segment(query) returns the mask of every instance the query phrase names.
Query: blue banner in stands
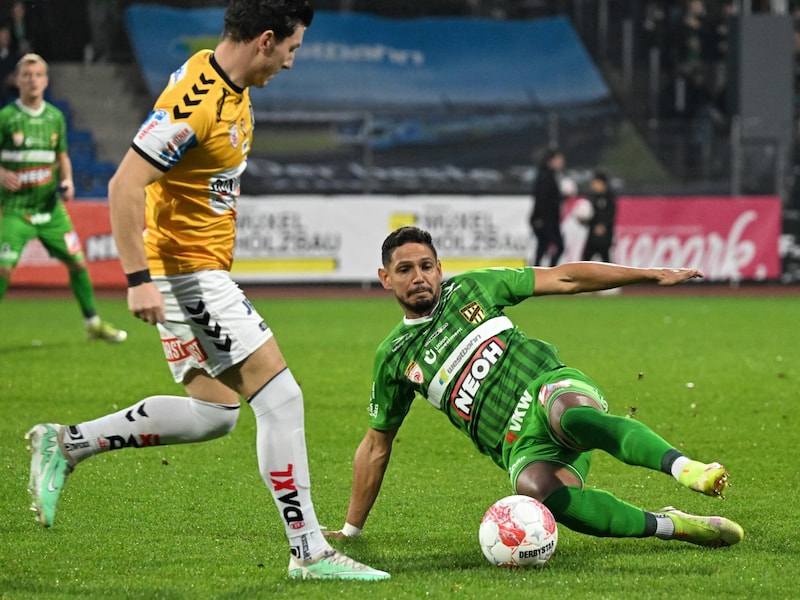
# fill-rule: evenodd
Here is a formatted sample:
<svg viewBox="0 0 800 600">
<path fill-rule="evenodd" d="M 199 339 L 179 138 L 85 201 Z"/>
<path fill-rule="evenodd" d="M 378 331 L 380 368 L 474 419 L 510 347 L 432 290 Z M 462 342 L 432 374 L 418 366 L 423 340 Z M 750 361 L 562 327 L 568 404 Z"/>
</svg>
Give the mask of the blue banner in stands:
<svg viewBox="0 0 800 600">
<path fill-rule="evenodd" d="M 609 99 L 609 90 L 569 21 L 563 17 L 518 21 L 461 18 L 387 19 L 360 14 L 319 11 L 296 57 L 292 75 L 281 74 L 262 90 L 251 89 L 255 109 L 306 110 L 375 109 L 441 107 L 501 107 L 512 109 L 588 104 Z M 172 72 L 197 50 L 216 46 L 221 31 L 224 9 L 178 9 L 149 5 L 132 5 L 126 12 L 126 22 L 136 58 L 145 77 L 148 89 L 155 96 L 162 90 Z"/>
</svg>

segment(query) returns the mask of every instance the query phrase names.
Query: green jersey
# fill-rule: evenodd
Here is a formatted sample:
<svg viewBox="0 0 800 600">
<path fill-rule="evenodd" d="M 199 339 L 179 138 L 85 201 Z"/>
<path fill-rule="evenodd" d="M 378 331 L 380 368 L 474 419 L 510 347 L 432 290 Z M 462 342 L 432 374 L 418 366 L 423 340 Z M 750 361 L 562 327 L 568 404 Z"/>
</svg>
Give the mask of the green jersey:
<svg viewBox="0 0 800 600">
<path fill-rule="evenodd" d="M 56 159 L 58 152 L 67 152 L 66 125 L 64 117 L 60 110 L 45 101 L 37 112 L 27 108 L 19 100 L 0 109 L 0 166 L 18 174 L 22 187 L 17 191 L 10 191 L 0 186 L 0 208 L 5 212 L 30 213 L 47 213 L 52 211 L 58 200 L 58 182 L 56 170 Z"/>
<path fill-rule="evenodd" d="M 430 315 L 419 319 L 403 319 L 380 345 L 376 354 L 370 408 L 370 427 L 379 430 L 395 429 L 401 425 L 417 393 L 448 416 L 453 425 L 470 437 L 480 451 L 499 462 L 503 442 L 515 407 L 528 386 L 538 377 L 564 366 L 555 347 L 545 342 L 529 338 L 517 328 L 503 312 L 505 307 L 515 305 L 533 294 L 534 272 L 531 267 L 519 269 L 502 268 L 471 271 L 454 277 L 443 284 L 440 301 Z"/>
</svg>

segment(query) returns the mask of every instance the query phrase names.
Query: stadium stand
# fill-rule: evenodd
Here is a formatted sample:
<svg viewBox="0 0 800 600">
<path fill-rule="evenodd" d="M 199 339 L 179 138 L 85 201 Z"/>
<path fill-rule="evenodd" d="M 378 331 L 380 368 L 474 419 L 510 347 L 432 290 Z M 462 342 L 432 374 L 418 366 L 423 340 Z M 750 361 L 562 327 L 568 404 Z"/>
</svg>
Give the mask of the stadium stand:
<svg viewBox="0 0 800 600">
<path fill-rule="evenodd" d="M 50 65 L 50 90 L 53 97 L 48 99 L 61 109 L 67 118 L 69 151 L 73 164 L 77 198 L 105 198 L 107 194 L 107 185 L 116 165 L 127 150 L 132 136 L 149 110 L 150 98 L 138 91 L 137 82 L 139 77 L 136 65 L 121 63 L 101 63 L 55 62 Z"/>
</svg>

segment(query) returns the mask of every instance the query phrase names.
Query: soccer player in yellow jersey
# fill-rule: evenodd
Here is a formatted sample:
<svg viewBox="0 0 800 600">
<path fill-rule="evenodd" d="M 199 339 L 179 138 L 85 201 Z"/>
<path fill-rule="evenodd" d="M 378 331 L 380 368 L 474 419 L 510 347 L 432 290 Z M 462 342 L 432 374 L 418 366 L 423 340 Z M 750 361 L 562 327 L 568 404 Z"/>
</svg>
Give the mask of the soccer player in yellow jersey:
<svg viewBox="0 0 800 600">
<path fill-rule="evenodd" d="M 274 498 L 290 544 L 289 577 L 376 580 L 389 578 L 389 574 L 357 562 L 331 548 L 321 532 L 311 498 L 305 439 L 302 394 L 269 327 L 230 277 L 240 179 L 251 147 L 254 122 L 247 88 L 265 86 L 281 69 L 290 69 L 314 13 L 307 0 L 231 0 L 226 10 L 221 40 L 213 51 L 200 51 L 174 72 L 109 184 L 111 221 L 121 263 L 128 279 L 128 306 L 135 316 L 158 327 L 165 355 L 176 382 L 182 383 L 189 396 L 151 395 L 121 411 L 75 425 L 37 424 L 28 433 L 32 455 L 29 487 L 38 521 L 48 527 L 53 522 L 57 500 L 66 478 L 77 463 L 106 450 L 203 441 L 226 435 L 236 426 L 241 397 L 254 409 L 257 426 L 257 455 L 260 472 Z"/>
</svg>

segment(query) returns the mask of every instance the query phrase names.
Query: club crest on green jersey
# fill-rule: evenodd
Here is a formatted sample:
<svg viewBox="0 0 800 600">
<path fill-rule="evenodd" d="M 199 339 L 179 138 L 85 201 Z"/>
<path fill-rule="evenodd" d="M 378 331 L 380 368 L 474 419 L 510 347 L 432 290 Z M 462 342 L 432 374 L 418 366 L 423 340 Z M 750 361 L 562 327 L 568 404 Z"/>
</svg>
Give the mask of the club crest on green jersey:
<svg viewBox="0 0 800 600">
<path fill-rule="evenodd" d="M 404 373 L 407 378 L 413 383 L 418 384 L 424 384 L 424 375 L 421 368 L 416 361 L 412 361 L 406 369 Z"/>
<path fill-rule="evenodd" d="M 460 313 L 470 324 L 477 324 L 482 322 L 485 318 L 485 312 L 477 301 L 473 301 L 466 306 L 460 309 Z"/>
</svg>

